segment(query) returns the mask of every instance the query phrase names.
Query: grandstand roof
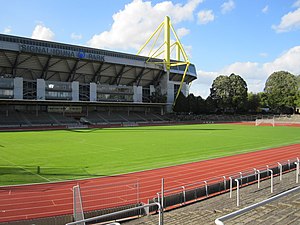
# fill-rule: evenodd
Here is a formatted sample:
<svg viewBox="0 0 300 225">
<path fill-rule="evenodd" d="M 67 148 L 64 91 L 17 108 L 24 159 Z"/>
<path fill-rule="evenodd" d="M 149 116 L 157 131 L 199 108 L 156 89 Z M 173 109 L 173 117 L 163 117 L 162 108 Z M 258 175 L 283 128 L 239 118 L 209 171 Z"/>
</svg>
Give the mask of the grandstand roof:
<svg viewBox="0 0 300 225">
<path fill-rule="evenodd" d="M 8 35 L 0 34 L 0 77 L 22 77 L 26 80 L 33 80 L 40 79 L 65 82 L 79 81 L 81 83 L 88 83 L 92 82 L 104 84 L 117 85 L 128 85 L 147 86 L 156 83 L 166 71 L 162 64 L 154 64 L 153 61 L 160 61 L 152 58 L 150 62 L 146 62 L 148 58 L 146 57 L 123 53 L 67 44 L 46 41 Z M 170 76 L 170 81 L 180 81 L 184 72 L 185 66 L 171 67 Z M 188 83 L 196 79 L 196 69 L 194 65 L 190 65 L 185 81 Z"/>
</svg>

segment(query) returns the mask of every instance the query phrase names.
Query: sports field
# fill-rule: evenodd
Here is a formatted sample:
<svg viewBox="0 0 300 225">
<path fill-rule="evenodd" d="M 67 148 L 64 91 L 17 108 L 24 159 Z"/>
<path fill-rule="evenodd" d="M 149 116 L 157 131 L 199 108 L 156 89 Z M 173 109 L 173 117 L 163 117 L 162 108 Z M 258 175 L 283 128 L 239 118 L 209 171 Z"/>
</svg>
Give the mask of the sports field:
<svg viewBox="0 0 300 225">
<path fill-rule="evenodd" d="M 204 124 L 202 125 L 189 125 L 121 128 L 86 130 L 76 130 L 9 132 L 0 132 L 0 185 L 18 184 L 54 181 L 120 174 L 136 171 L 156 168 L 236 154 L 292 144 L 300 142 L 300 128 L 294 127 L 272 127 L 266 126 L 258 127 L 246 125 L 220 124 Z"/>
</svg>

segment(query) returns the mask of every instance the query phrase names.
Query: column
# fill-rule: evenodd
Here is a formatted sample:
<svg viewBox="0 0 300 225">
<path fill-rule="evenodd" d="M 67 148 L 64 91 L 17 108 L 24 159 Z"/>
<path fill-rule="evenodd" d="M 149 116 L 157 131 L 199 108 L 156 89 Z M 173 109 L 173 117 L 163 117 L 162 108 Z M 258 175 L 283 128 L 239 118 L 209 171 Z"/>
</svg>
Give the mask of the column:
<svg viewBox="0 0 300 225">
<path fill-rule="evenodd" d="M 37 100 L 45 100 L 45 80 L 43 79 L 37 79 Z"/>
<path fill-rule="evenodd" d="M 23 99 L 23 78 L 21 77 L 18 77 L 14 78 L 14 92 L 13 90 L 14 99 Z"/>
<path fill-rule="evenodd" d="M 97 101 L 97 84 L 95 83 L 90 83 L 90 101 Z"/>
<path fill-rule="evenodd" d="M 136 102 L 142 102 L 142 86 L 135 86 L 134 84 L 133 89 L 134 93 L 133 97 L 133 101 Z"/>
<path fill-rule="evenodd" d="M 72 84 L 72 101 L 79 101 L 79 82 L 77 81 L 73 81 Z"/>
</svg>

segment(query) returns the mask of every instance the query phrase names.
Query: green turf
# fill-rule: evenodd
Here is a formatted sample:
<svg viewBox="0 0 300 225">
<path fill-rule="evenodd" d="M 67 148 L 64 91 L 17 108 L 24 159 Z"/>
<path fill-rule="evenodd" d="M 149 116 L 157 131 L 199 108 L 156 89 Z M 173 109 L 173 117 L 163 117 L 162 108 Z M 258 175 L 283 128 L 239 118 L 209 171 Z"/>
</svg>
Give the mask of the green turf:
<svg viewBox="0 0 300 225">
<path fill-rule="evenodd" d="M 69 131 L 64 130 L 56 131 L 24 132 L 0 132 L 0 185 L 53 181 L 119 174 L 185 163 L 251 151 L 286 145 L 300 142 L 300 128 L 290 127 L 261 127 L 237 125 L 206 124 L 202 125 L 191 125 L 148 127 L 141 127 Z M 40 165 L 40 174 L 36 169 Z"/>
</svg>

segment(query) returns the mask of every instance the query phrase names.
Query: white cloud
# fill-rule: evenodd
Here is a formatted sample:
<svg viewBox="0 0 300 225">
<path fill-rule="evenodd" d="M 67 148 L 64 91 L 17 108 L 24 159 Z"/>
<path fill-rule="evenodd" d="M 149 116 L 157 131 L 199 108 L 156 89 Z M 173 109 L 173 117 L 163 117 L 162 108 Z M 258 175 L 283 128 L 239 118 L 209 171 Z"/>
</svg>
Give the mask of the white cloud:
<svg viewBox="0 0 300 225">
<path fill-rule="evenodd" d="M 33 33 L 32 34 L 31 38 L 36 39 L 42 40 L 46 40 L 53 41 L 54 39 L 55 34 L 54 33 L 51 29 L 47 27 L 42 24 L 38 24 L 34 29 Z"/>
<path fill-rule="evenodd" d="M 202 11 L 201 11 L 197 14 L 198 18 L 198 23 L 201 24 L 206 24 L 210 22 L 214 21 L 215 18 L 212 10 L 204 10 Z"/>
<path fill-rule="evenodd" d="M 9 34 L 13 31 L 12 30 L 10 26 L 8 27 L 6 27 L 3 32 L 5 34 Z"/>
<path fill-rule="evenodd" d="M 235 4 L 233 0 L 228 0 L 230 1 L 224 2 L 221 6 L 221 10 L 222 14 L 225 14 L 231 11 L 235 8 Z"/>
<path fill-rule="evenodd" d="M 193 20 L 193 13 L 196 8 L 203 0 L 190 0 L 185 4 L 175 4 L 170 1 L 165 1 L 152 5 L 151 1 L 133 0 L 131 3 L 127 4 L 123 10 L 121 10 L 113 15 L 113 23 L 110 30 L 95 35 L 89 40 L 87 44 L 93 47 L 100 48 L 119 49 L 124 50 L 133 49 L 138 50 L 150 36 L 164 19 L 165 15 L 169 15 L 174 25 L 183 21 Z"/>
<path fill-rule="evenodd" d="M 216 77 L 220 75 L 220 73 L 218 72 L 208 72 L 200 70 L 198 70 L 197 73 L 197 80 L 192 82 L 191 89 L 190 87 L 190 92 L 194 94 L 195 96 L 199 96 L 199 95 L 204 98 L 206 98 L 210 93 L 210 89 L 213 81 Z"/>
<path fill-rule="evenodd" d="M 270 74 L 275 71 L 281 70 L 285 70 L 291 72 L 291 73 L 296 75 L 300 74 L 300 46 L 297 46 L 290 49 L 281 56 L 273 61 L 274 62 L 266 63 L 263 66 L 264 71 L 268 74 Z"/>
<path fill-rule="evenodd" d="M 268 11 L 269 10 L 269 6 L 267 5 L 262 9 L 262 13 L 266 14 Z"/>
<path fill-rule="evenodd" d="M 268 57 L 268 53 L 263 52 L 259 54 L 259 56 L 264 58 Z"/>
<path fill-rule="evenodd" d="M 72 33 L 71 35 L 71 39 L 76 40 L 80 40 L 84 37 L 80 34 Z"/>
<path fill-rule="evenodd" d="M 248 62 L 237 62 L 232 64 L 225 67 L 219 71 L 213 72 L 207 72 L 200 70 L 197 71 L 198 79 L 192 83 L 191 90 L 189 91 L 195 95 L 200 95 L 205 98 L 210 94 L 211 85 L 214 79 L 221 74 L 225 75 L 229 75 L 233 73 L 237 74 L 243 77 L 247 83 L 249 92 L 253 92 L 255 93 L 263 91 L 265 84 L 266 80 L 273 72 L 278 71 L 288 71 L 295 75 L 300 75 L 300 46 L 295 46 L 271 62 L 264 63 Z"/>
<path fill-rule="evenodd" d="M 179 28 L 176 32 L 179 38 L 181 38 L 189 34 L 190 32 L 190 30 L 183 27 L 181 28 Z"/>
<path fill-rule="evenodd" d="M 288 13 L 281 18 L 281 21 L 279 25 L 273 25 L 272 27 L 275 31 L 279 33 L 284 32 L 286 32 L 298 29 L 300 28 L 300 8 L 299 8 L 292 12 L 290 12 Z"/>
<path fill-rule="evenodd" d="M 297 8 L 300 7 L 300 0 L 298 0 L 292 5 Z"/>
</svg>

